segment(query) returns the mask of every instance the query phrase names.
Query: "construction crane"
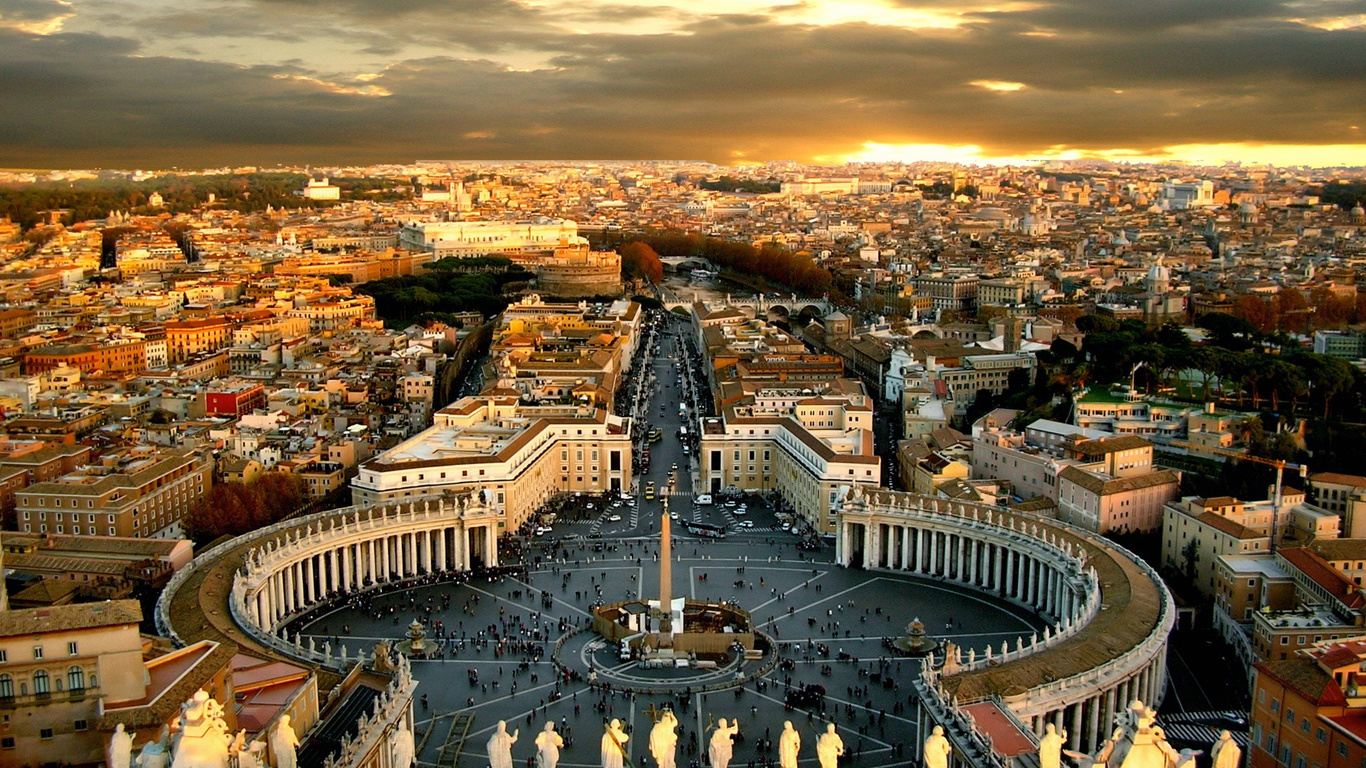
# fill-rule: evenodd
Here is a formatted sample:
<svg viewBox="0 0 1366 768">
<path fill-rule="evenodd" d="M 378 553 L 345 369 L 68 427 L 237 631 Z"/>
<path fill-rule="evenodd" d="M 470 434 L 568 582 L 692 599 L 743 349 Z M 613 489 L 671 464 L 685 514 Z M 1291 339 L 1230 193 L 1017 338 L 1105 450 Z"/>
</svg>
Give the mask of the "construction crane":
<svg viewBox="0 0 1366 768">
<path fill-rule="evenodd" d="M 1276 537 L 1278 532 L 1279 512 L 1281 501 L 1284 469 L 1289 468 L 1297 471 L 1301 478 L 1307 478 L 1308 466 L 1283 460 L 1266 458 L 1222 448 L 1199 445 L 1183 441 L 1171 441 L 1170 446 L 1228 457 L 1240 460 L 1258 463 L 1276 468 L 1276 477 L 1273 500 L 1270 542 L 1270 552 L 1274 554 L 1276 547 Z"/>
</svg>

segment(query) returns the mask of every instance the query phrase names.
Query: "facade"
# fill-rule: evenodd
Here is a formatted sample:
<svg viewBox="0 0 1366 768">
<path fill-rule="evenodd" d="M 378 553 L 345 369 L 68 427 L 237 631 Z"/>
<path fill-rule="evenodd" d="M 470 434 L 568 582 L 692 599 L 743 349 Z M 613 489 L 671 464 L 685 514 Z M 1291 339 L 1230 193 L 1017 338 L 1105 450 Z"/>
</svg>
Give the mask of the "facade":
<svg viewBox="0 0 1366 768">
<path fill-rule="evenodd" d="M 20 529 L 27 533 L 62 533 L 143 538 L 178 533 L 178 522 L 206 493 L 213 480 L 213 463 L 210 457 L 188 449 L 160 449 L 144 445 L 115 456 L 107 456 L 98 464 L 87 465 L 52 480 L 32 484 L 16 494 L 16 513 Z"/>
<path fill-rule="evenodd" d="M 969 312 L 977 307 L 979 279 L 978 275 L 948 275 L 941 273 L 918 275 L 914 281 L 916 294 L 932 297 L 935 311 L 949 310 L 959 312 Z"/>
<path fill-rule="evenodd" d="M 210 416 L 221 416 L 240 417 L 266 405 L 266 394 L 263 384 L 240 380 L 236 381 L 217 382 L 211 386 L 205 395 L 205 413 Z"/>
<path fill-rule="evenodd" d="M 1157 530 L 1161 524 L 1163 505 L 1176 498 L 1179 492 L 1180 476 L 1174 472 L 1164 469 L 1128 477 L 1109 477 L 1072 466 L 1063 469 L 1058 475 L 1059 485 L 1058 502 L 1060 519 L 1088 530 L 1102 534 L 1118 530 L 1141 532 Z"/>
<path fill-rule="evenodd" d="M 934 700 L 958 708 L 995 700 L 1004 704 L 1029 733 L 1042 737 L 1048 724 L 1068 733 L 1070 749 L 1093 752 L 1110 733 L 1115 716 L 1135 699 L 1157 703 L 1164 697 L 1166 640 L 1175 620 L 1175 605 L 1157 573 L 1130 554 L 1099 537 L 1026 514 L 1005 512 L 992 505 L 943 500 L 861 487 L 846 498 L 840 508 L 835 558 L 844 566 L 908 571 L 934 581 L 955 583 L 1044 616 L 1052 626 L 1040 637 L 1020 638 L 1004 647 L 952 651 L 952 659 L 941 671 L 927 665 L 921 680 L 935 692 Z M 1086 551 L 1085 566 L 1077 554 Z"/>
<path fill-rule="evenodd" d="M 0 610 L 0 709 L 7 713 L 0 727 L 0 761 L 7 765 L 43 765 L 59 755 L 73 762 L 93 764 L 103 761 L 107 735 L 96 730 L 104 702 L 136 700 L 145 694 L 142 642 L 138 629 L 143 614 L 135 599 L 18 610 Z"/>
<path fill-rule="evenodd" d="M 1342 518 L 1343 537 L 1352 538 L 1366 538 L 1366 477 L 1339 473 L 1313 473 L 1307 479 L 1309 498 L 1315 506 L 1338 515 Z"/>
<path fill-rule="evenodd" d="M 620 257 L 615 251 L 600 252 L 588 250 L 586 241 L 581 248 L 557 248 L 552 255 L 539 258 L 534 267 L 537 289 L 545 294 L 566 298 L 609 296 L 619 296 L 623 292 Z"/>
<path fill-rule="evenodd" d="M 1343 331 L 1315 331 L 1313 339 L 1313 346 L 1315 354 L 1320 354 L 1350 359 L 1358 359 L 1366 357 L 1366 333 Z"/>
<path fill-rule="evenodd" d="M 378 504 L 437 498 L 444 494 L 481 488 L 490 494 L 509 531 L 519 527 L 546 499 L 559 492 L 599 493 L 628 490 L 632 482 L 630 419 L 610 415 L 605 409 L 579 406 L 528 406 L 515 397 L 500 395 L 465 397 L 435 413 L 432 427 L 367 461 L 351 484 L 356 504 Z"/>
<path fill-rule="evenodd" d="M 487 221 L 415 222 L 402 225 L 399 235 L 401 247 L 408 250 L 432 252 L 434 259 L 471 257 L 548 251 L 558 245 L 567 244 L 578 237 L 577 223 L 564 219 L 541 218 L 529 221 Z"/>
<path fill-rule="evenodd" d="M 860 388 L 849 394 L 828 393 L 815 397 L 803 394 L 803 388 L 795 386 L 763 389 L 740 404 L 727 407 L 723 416 L 703 419 L 700 426 L 700 487 L 711 493 L 729 489 L 744 491 L 776 491 L 804 523 L 822 534 L 835 532 L 834 509 L 840 497 L 855 485 L 880 485 L 883 464 L 873 450 L 872 403 Z"/>
<path fill-rule="evenodd" d="M 231 326 L 225 319 L 219 318 L 198 319 L 170 321 L 164 324 L 170 364 L 184 363 L 200 355 L 217 351 L 230 345 L 231 337 Z"/>
<path fill-rule="evenodd" d="M 1282 768 L 1286 766 L 1326 768 L 1358 768 L 1366 759 L 1366 699 L 1361 696 L 1362 665 L 1366 658 L 1366 644 L 1360 640 L 1325 641 L 1285 659 L 1259 662 L 1255 666 L 1248 764 L 1253 768 Z"/>
</svg>

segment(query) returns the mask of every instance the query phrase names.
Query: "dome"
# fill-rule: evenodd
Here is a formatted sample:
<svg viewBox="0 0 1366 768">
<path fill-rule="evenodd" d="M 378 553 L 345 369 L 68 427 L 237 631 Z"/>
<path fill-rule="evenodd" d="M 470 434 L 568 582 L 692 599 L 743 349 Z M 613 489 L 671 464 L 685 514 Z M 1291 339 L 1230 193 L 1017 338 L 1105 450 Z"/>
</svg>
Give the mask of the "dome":
<svg viewBox="0 0 1366 768">
<path fill-rule="evenodd" d="M 993 207 L 985 207 L 977 211 L 973 218 L 978 220 L 997 221 L 1005 220 L 1010 218 L 1010 214 L 1001 208 Z"/>
<path fill-rule="evenodd" d="M 1159 261 L 1150 270 L 1147 276 L 1147 280 L 1152 284 L 1158 282 L 1170 282 L 1170 272 L 1168 268 Z"/>
<path fill-rule="evenodd" d="M 1359 201 L 1351 210 L 1350 213 L 1351 219 L 1355 221 L 1361 221 L 1366 220 L 1366 210 Z"/>
<path fill-rule="evenodd" d="M 1129 246 L 1130 242 L 1126 237 L 1122 230 L 1117 232 L 1115 237 L 1112 241 L 1112 245 L 1116 247 Z"/>
</svg>

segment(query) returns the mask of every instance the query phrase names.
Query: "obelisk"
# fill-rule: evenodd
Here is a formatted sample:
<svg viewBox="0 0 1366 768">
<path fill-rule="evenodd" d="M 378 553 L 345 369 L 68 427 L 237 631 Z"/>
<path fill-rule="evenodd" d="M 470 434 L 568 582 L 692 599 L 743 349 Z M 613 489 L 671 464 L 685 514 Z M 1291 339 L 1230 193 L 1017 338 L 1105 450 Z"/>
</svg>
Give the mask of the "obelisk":
<svg viewBox="0 0 1366 768">
<path fill-rule="evenodd" d="M 661 520 L 660 574 L 660 595 L 659 606 L 661 614 L 659 629 L 658 648 L 672 647 L 671 610 L 671 521 L 669 513 L 668 496 L 665 495 Z"/>
</svg>

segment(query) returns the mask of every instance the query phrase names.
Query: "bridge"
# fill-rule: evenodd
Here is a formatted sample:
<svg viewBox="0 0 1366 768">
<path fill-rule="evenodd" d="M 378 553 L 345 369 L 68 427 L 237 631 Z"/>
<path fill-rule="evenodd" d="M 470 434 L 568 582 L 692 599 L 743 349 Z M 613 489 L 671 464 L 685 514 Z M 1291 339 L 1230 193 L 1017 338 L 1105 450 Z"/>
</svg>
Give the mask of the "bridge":
<svg viewBox="0 0 1366 768">
<path fill-rule="evenodd" d="M 728 306 L 742 310 L 749 310 L 757 317 L 762 316 L 772 320 L 786 320 L 803 315 L 821 320 L 838 309 L 825 298 L 812 298 L 793 295 L 768 298 L 760 295 L 738 296 L 727 294 L 725 299 L 702 301 L 709 311 L 719 310 Z M 665 301 L 665 307 L 670 310 L 679 307 L 690 308 L 694 302 L 686 301 Z"/>
</svg>

